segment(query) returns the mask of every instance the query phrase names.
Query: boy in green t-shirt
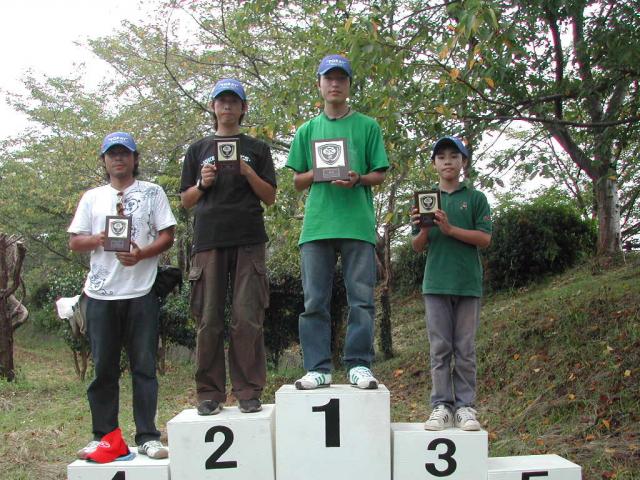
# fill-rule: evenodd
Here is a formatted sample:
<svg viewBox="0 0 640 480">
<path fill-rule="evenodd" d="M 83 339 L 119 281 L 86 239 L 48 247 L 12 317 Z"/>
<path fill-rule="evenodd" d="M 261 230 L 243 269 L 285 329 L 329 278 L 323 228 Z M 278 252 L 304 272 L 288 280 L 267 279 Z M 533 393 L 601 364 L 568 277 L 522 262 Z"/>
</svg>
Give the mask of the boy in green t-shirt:
<svg viewBox="0 0 640 480">
<path fill-rule="evenodd" d="M 389 165 L 380 129 L 375 120 L 351 109 L 347 102 L 352 80 L 352 70 L 349 60 L 339 55 L 330 55 L 322 59 L 317 72 L 317 86 L 324 100 L 324 112 L 302 125 L 297 131 L 290 150 L 286 166 L 294 170 L 294 186 L 299 191 L 309 188 L 300 240 L 301 268 L 305 308 L 299 319 L 300 340 L 303 351 L 306 374 L 294 383 L 297 389 L 312 389 L 330 386 L 332 368 L 330 303 L 334 270 L 338 253 L 341 258 L 349 309 L 344 355 L 344 360 L 349 372 L 349 382 L 357 388 L 374 389 L 379 386 L 369 367 L 373 358 L 374 290 L 376 279 L 375 243 L 376 239 L 372 186 L 382 184 Z M 314 141 L 330 146 L 332 153 L 345 151 L 348 160 L 348 179 L 314 183 L 312 146 Z"/>
<path fill-rule="evenodd" d="M 492 227 L 489 205 L 484 194 L 461 183 L 459 177 L 462 169 L 468 163 L 468 150 L 458 138 L 448 136 L 439 139 L 433 147 L 432 162 L 438 173 L 442 208 L 435 213 L 435 227 L 420 227 L 420 217 L 416 208 L 412 209 L 413 247 L 416 252 L 422 252 L 428 246 L 422 291 L 424 295 L 427 328 L 429 337 L 432 384 L 431 403 L 433 411 L 423 427 L 427 430 L 440 430 L 453 426 L 466 430 L 480 430 L 474 407 L 476 392 L 476 368 L 475 339 L 480 313 L 480 298 L 482 294 L 482 269 L 479 256 L 479 248 L 485 248 L 490 244 Z"/>
</svg>

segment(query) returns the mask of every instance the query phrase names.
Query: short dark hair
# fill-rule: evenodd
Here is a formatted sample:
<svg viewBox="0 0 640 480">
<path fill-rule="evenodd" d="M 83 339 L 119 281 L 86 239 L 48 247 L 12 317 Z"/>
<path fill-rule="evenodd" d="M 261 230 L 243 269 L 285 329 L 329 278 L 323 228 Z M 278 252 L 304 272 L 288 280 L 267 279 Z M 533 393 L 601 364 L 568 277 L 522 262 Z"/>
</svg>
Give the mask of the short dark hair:
<svg viewBox="0 0 640 480">
<path fill-rule="evenodd" d="M 133 153 L 132 151 L 134 158 L 134 169 L 132 173 L 134 178 L 139 176 L 139 153 L 138 151 L 134 151 Z M 106 181 L 110 179 L 109 175 L 104 164 L 104 160 L 105 154 L 103 154 L 99 156 L 103 163 L 102 164 L 105 174 Z"/>
</svg>

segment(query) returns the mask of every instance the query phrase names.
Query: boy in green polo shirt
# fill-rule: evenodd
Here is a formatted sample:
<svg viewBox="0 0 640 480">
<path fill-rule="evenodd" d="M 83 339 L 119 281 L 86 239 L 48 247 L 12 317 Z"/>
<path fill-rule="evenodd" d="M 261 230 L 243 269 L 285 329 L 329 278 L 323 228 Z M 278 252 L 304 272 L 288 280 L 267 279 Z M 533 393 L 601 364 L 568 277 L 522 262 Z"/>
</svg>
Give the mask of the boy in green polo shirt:
<svg viewBox="0 0 640 480">
<path fill-rule="evenodd" d="M 374 290 L 376 279 L 376 261 L 375 257 L 376 229 L 372 187 L 383 183 L 389 164 L 380 128 L 374 119 L 352 110 L 348 102 L 352 79 L 352 68 L 348 59 L 340 55 L 328 55 L 322 59 L 317 71 L 317 87 L 324 101 L 324 109 L 319 115 L 303 124 L 297 131 L 290 150 L 286 166 L 294 170 L 294 185 L 298 192 L 309 188 L 300 240 L 301 268 L 305 310 L 299 317 L 299 330 L 306 374 L 295 382 L 296 389 L 306 390 L 329 387 L 332 381 L 331 323 L 330 308 L 332 283 L 338 255 L 341 259 L 349 309 L 344 354 L 350 384 L 360 389 L 377 389 L 378 381 L 370 370 L 373 354 L 375 313 Z M 336 152 L 342 149 L 348 154 L 348 179 L 319 182 L 314 180 L 313 155 L 314 142 L 329 144 L 339 142 L 339 146 L 333 146 Z"/>
<path fill-rule="evenodd" d="M 420 217 L 416 208 L 412 209 L 413 247 L 416 252 L 422 252 L 428 244 L 428 250 L 422 289 L 425 303 L 427 329 L 429 338 L 432 383 L 431 402 L 433 411 L 423 427 L 427 430 L 440 430 L 453 426 L 466 430 L 480 430 L 474 408 L 476 384 L 476 368 L 475 339 L 479 318 L 482 289 L 482 270 L 479 254 L 479 248 L 485 248 L 490 244 L 492 227 L 489 204 L 484 194 L 460 182 L 460 172 L 468 161 L 468 150 L 457 137 L 448 136 L 439 139 L 433 147 L 432 162 L 438 173 L 442 207 L 435 215 L 435 227 L 420 227 Z M 452 359 L 455 366 L 451 371 Z"/>
</svg>

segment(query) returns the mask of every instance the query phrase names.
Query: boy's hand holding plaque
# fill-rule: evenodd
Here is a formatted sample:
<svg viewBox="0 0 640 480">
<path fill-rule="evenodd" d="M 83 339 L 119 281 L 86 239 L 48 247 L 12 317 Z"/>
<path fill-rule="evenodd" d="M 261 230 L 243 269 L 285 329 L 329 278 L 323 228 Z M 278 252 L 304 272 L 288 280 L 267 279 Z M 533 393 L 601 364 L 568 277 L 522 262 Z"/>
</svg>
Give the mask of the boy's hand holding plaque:
<svg viewBox="0 0 640 480">
<path fill-rule="evenodd" d="M 239 142 L 239 138 L 227 138 L 223 139 L 215 139 L 215 148 L 217 169 L 219 173 L 223 174 L 227 173 L 238 174 L 240 173 L 240 167 Z"/>
<path fill-rule="evenodd" d="M 336 180 L 342 180 L 349 181 L 349 168 L 347 146 L 347 138 L 338 138 L 334 139 L 317 140 L 312 142 L 313 166 L 313 182 L 330 182 Z"/>
<path fill-rule="evenodd" d="M 435 226 L 435 214 L 437 210 L 441 209 L 441 198 L 439 190 L 430 190 L 426 191 L 421 191 L 415 192 L 415 206 L 417 209 L 420 216 L 420 227 L 430 227 Z"/>
<path fill-rule="evenodd" d="M 124 252 L 129 252 L 131 243 L 131 230 L 132 222 L 130 216 L 116 215 L 112 216 L 107 216 L 105 228 L 106 236 L 103 247 L 105 251 Z"/>
</svg>

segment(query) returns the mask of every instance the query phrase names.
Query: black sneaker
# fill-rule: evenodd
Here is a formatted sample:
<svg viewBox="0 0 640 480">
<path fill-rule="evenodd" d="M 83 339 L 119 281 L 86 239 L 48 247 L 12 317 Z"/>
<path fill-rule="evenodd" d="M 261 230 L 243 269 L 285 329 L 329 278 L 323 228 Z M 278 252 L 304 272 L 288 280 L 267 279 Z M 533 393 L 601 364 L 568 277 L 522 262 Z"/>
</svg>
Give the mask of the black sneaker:
<svg viewBox="0 0 640 480">
<path fill-rule="evenodd" d="M 206 416 L 210 415 L 214 415 L 219 413 L 223 407 L 223 404 L 214 400 L 204 400 L 199 403 L 197 407 L 197 411 L 198 415 Z"/>
<path fill-rule="evenodd" d="M 239 408 L 241 412 L 246 413 L 253 413 L 262 410 L 262 406 L 259 399 L 255 398 L 256 399 L 239 400 Z"/>
</svg>

